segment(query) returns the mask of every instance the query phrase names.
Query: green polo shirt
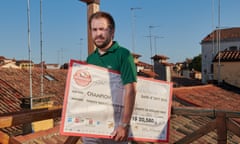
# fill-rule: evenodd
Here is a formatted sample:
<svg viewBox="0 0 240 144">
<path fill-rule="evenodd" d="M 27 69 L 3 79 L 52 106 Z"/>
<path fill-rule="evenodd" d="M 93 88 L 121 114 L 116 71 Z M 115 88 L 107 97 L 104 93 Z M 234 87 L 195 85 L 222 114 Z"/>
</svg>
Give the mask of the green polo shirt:
<svg viewBox="0 0 240 144">
<path fill-rule="evenodd" d="M 115 43 L 107 50 L 107 52 L 102 55 L 99 54 L 98 49 L 98 48 L 91 54 L 87 57 L 87 63 L 103 67 L 120 72 L 122 81 L 124 85 L 128 83 L 135 82 L 137 81 L 137 77 L 136 66 L 134 63 L 133 57 L 128 49 L 125 48 L 120 46 L 117 42 L 113 42 Z"/>
</svg>

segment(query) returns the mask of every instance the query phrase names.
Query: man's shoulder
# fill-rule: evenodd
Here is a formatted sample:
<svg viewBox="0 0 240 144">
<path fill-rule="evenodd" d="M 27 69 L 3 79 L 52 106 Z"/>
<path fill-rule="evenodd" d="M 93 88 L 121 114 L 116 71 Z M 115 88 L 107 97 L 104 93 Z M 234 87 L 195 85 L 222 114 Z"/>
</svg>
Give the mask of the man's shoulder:
<svg viewBox="0 0 240 144">
<path fill-rule="evenodd" d="M 96 53 L 94 52 L 90 54 L 87 56 L 86 62 L 87 61 L 88 63 L 90 59 L 91 60 L 95 59 L 96 55 Z"/>
<path fill-rule="evenodd" d="M 117 49 L 117 50 L 122 52 L 126 52 L 130 53 L 129 49 L 128 49 L 125 47 L 119 44 L 118 42 L 114 41 L 113 49 Z"/>
<path fill-rule="evenodd" d="M 119 53 L 124 54 L 130 54 L 130 50 L 122 46 L 120 46 L 116 49 Z"/>
</svg>

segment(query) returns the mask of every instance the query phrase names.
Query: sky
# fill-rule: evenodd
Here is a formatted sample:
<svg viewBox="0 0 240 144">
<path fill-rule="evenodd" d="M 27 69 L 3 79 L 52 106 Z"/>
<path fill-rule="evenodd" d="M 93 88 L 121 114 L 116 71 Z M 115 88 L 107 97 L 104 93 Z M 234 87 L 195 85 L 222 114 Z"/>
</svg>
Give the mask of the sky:
<svg viewBox="0 0 240 144">
<path fill-rule="evenodd" d="M 240 0 L 100 0 L 100 10 L 111 13 L 115 20 L 116 26 L 115 36 L 114 40 L 134 53 L 142 55 L 138 60 L 151 64 L 150 57 L 156 54 L 167 56 L 169 63 L 183 62 L 187 58 L 192 58 L 201 54 L 201 40 L 210 33 L 217 27 L 225 28 L 236 27 L 240 27 Z M 0 0 L 0 55 L 10 59 L 14 58 L 17 60 L 28 60 L 29 58 L 35 63 L 40 63 L 41 59 L 47 63 L 57 63 L 62 64 L 67 62 L 71 59 L 76 59 L 85 60 L 88 54 L 87 41 L 87 5 L 79 0 L 42 0 L 42 23 L 40 26 L 40 0 L 30 0 L 29 11 L 27 11 L 27 4 L 28 0 Z M 42 46 L 41 48 L 40 27 L 42 27 Z M 27 12 L 30 13 L 29 18 Z M 28 26 L 28 18 L 30 19 Z"/>
</svg>

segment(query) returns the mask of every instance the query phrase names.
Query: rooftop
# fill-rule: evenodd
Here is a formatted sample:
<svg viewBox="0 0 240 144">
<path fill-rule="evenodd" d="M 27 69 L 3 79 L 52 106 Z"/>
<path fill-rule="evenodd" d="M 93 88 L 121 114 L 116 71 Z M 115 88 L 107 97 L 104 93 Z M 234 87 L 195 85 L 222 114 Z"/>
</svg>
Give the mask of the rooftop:
<svg viewBox="0 0 240 144">
<path fill-rule="evenodd" d="M 217 36 L 218 34 L 216 33 L 220 32 L 221 36 L 221 41 L 227 41 L 231 40 L 231 41 L 235 40 L 239 40 L 240 38 L 240 27 L 235 27 L 231 28 L 219 29 L 215 30 L 204 38 L 201 43 L 203 43 L 212 42 L 213 40 L 215 41 L 217 40 Z"/>
<path fill-rule="evenodd" d="M 199 107 L 208 108 L 229 110 L 234 111 L 240 111 L 240 96 L 239 91 L 234 91 L 213 84 L 203 85 L 197 80 L 189 79 L 181 77 L 174 77 L 173 80 L 177 87 L 173 88 L 173 101 L 172 106 L 177 107 Z M 29 96 L 29 90 L 28 84 L 29 74 L 27 70 L 13 69 L 0 69 L 0 73 L 2 77 L 0 79 L 0 91 L 1 97 L 0 101 L 1 107 L 0 112 L 2 113 L 18 111 L 20 110 L 20 103 L 19 98 Z M 193 116 L 171 115 L 170 126 L 170 143 L 174 143 L 181 138 L 195 131 L 201 126 L 212 120 L 212 118 L 208 117 Z M 67 70 L 45 70 L 44 73 L 51 76 L 56 80 L 52 81 L 44 78 L 44 82 L 46 94 L 55 94 L 52 100 L 53 100 L 55 105 L 61 105 L 63 101 L 65 82 L 67 74 Z M 19 136 L 15 135 L 14 139 L 22 143 L 37 143 L 41 144 L 56 143 L 60 144 L 66 140 L 67 136 L 61 136 L 58 131 L 59 127 L 59 122 L 54 128 L 44 131 L 42 131 L 23 136 Z M 217 139 L 216 131 L 213 131 L 208 134 L 203 136 L 199 139 L 192 143 L 196 144 L 209 143 L 217 143 L 216 139 Z M 33 71 L 33 91 L 37 93 L 40 91 L 39 84 L 41 72 L 38 68 Z M 240 143 L 240 138 L 229 131 L 228 134 L 228 143 L 231 144 Z M 12 101 L 11 104 L 6 105 L 6 101 Z M 0 131 L 6 132 L 6 129 Z M 239 120 L 235 119 L 237 121 Z"/>
</svg>

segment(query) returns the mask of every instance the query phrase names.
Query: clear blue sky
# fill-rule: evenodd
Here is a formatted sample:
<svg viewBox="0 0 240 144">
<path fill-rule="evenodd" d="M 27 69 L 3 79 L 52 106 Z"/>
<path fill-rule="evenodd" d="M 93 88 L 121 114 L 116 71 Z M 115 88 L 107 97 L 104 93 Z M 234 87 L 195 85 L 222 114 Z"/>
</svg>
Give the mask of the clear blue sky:
<svg viewBox="0 0 240 144">
<path fill-rule="evenodd" d="M 218 26 L 218 0 L 189 0 L 100 0 L 100 10 L 106 11 L 111 13 L 115 19 L 116 23 L 116 31 L 115 40 L 125 47 L 132 51 L 132 34 L 135 34 L 135 44 L 134 53 L 141 54 L 140 60 L 144 62 L 150 63 L 151 52 L 163 55 L 169 57 L 169 62 L 182 62 L 187 58 L 191 58 L 201 53 L 201 47 L 200 43 L 203 38 L 213 30 L 213 28 Z M 43 15 L 42 16 L 43 22 L 42 26 L 43 30 L 43 60 L 47 63 L 59 63 L 68 62 L 69 59 L 80 59 L 85 60 L 87 53 L 87 8 L 86 4 L 77 0 L 42 0 Z M 0 0 L 0 56 L 4 56 L 7 58 L 15 58 L 19 60 L 28 59 L 29 51 L 28 51 L 27 18 L 27 0 Z M 40 0 L 30 0 L 30 29 L 31 59 L 36 63 L 40 63 Z M 240 0 L 221 0 L 220 9 L 220 27 L 240 27 Z M 157 26 L 151 29 L 151 35 L 161 37 L 152 40 L 152 50 L 150 49 L 149 26 Z M 135 31 L 132 33 L 132 21 L 133 17 Z M 136 9 L 131 12 L 130 8 L 142 8 L 139 10 Z M 135 17 L 131 16 L 133 11 Z"/>
</svg>

